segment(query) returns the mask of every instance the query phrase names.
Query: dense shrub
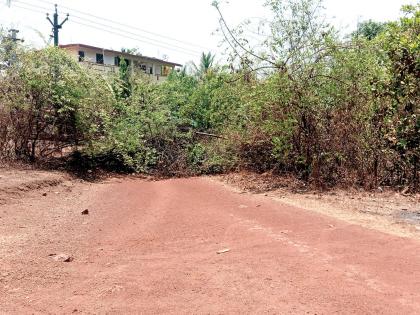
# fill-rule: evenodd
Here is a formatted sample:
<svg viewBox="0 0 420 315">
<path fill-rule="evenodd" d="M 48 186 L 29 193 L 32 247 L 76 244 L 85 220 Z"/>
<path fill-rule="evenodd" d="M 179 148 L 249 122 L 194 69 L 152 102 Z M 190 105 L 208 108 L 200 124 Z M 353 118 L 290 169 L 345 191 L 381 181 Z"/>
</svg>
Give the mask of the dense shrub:
<svg viewBox="0 0 420 315">
<path fill-rule="evenodd" d="M 63 51 L 51 47 L 45 50 L 20 52 L 18 58 L 4 70 L 0 83 L 0 132 L 2 139 L 0 143 L 1 155 L 11 157 L 35 160 L 36 156 L 43 157 L 51 155 L 57 150 L 67 146 L 77 146 L 82 142 L 90 139 L 102 133 L 103 122 L 111 107 L 112 92 L 101 77 L 84 69 Z"/>
<path fill-rule="evenodd" d="M 420 6 L 405 6 L 402 20 L 390 23 L 361 23 L 359 31 L 343 40 L 331 26 L 323 22 L 318 0 L 270 0 L 265 3 L 272 12 L 272 20 L 260 26 L 268 35 L 255 50 L 244 34 L 244 25 L 232 29 L 225 23 L 219 3 L 213 3 L 221 15 L 221 29 L 231 53 L 226 66 L 215 65 L 212 54 L 203 54 L 202 63 L 193 70 L 174 71 L 164 83 L 156 84 L 122 66 L 119 75 L 104 77 L 81 66 L 63 51 L 52 48 L 35 51 L 14 47 L 14 60 L 10 63 L 10 45 L 5 55 L 5 40 L 0 47 L 1 69 L 0 86 L 0 157 L 34 159 L 49 157 L 66 146 L 89 168 L 101 165 L 116 170 L 183 175 L 216 173 L 245 168 L 260 172 L 290 173 L 319 187 L 335 185 L 359 185 L 368 188 L 385 185 L 419 188 L 420 130 L 419 110 L 420 72 Z"/>
</svg>

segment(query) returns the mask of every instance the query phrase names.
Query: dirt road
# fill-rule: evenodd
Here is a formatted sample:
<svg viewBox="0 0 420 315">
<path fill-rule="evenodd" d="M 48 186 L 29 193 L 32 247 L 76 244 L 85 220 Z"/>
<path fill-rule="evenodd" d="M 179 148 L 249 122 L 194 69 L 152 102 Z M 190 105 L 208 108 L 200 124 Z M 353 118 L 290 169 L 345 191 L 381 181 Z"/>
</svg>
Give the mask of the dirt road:
<svg viewBox="0 0 420 315">
<path fill-rule="evenodd" d="M 420 243 L 415 240 L 401 238 L 347 223 L 313 212 L 284 205 L 267 197 L 238 193 L 213 180 L 203 178 L 166 180 L 152 182 L 139 179 L 120 179 L 101 184 L 71 183 L 44 191 L 38 191 L 0 207 L 0 314 L 67 314 L 72 313 L 95 314 L 315 314 L 420 314 Z M 70 262 L 56 261 L 57 254 L 66 254 L 74 259 Z M 80 215 L 84 209 L 89 209 L 89 215 Z"/>
</svg>

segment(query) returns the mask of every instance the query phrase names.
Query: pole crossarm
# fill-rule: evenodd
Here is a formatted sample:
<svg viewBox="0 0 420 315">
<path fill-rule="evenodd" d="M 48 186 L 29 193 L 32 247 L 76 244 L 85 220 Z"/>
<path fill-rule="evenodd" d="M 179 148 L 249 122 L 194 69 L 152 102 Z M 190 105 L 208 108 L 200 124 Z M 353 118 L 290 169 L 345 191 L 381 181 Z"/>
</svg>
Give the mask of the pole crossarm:
<svg viewBox="0 0 420 315">
<path fill-rule="evenodd" d="M 67 16 L 63 22 L 58 26 L 61 28 L 62 28 L 63 24 L 69 20 L 69 14 L 67 14 Z"/>
<path fill-rule="evenodd" d="M 49 14 L 47 12 L 47 19 L 51 24 L 54 28 L 54 24 L 53 21 L 49 18 Z"/>
<path fill-rule="evenodd" d="M 58 22 L 59 18 L 57 6 L 57 4 L 55 4 L 55 11 L 53 15 L 53 20 L 51 20 L 48 13 L 47 14 L 47 19 L 50 23 L 52 25 L 53 29 L 54 46 L 56 46 L 56 48 L 59 44 L 59 30 L 62 29 L 63 25 L 69 20 L 69 14 L 67 14 L 66 18 L 60 23 Z"/>
</svg>

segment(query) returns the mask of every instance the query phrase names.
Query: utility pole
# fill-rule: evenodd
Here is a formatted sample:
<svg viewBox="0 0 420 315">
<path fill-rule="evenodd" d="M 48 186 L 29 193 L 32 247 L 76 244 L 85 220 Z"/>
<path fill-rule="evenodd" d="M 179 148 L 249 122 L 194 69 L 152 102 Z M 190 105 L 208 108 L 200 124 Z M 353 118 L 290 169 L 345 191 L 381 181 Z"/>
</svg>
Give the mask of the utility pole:
<svg viewBox="0 0 420 315">
<path fill-rule="evenodd" d="M 17 34 L 19 33 L 19 30 L 15 29 L 10 29 L 9 32 L 11 35 L 8 37 L 7 38 L 12 41 L 14 42 L 18 42 L 19 41 L 24 42 L 24 40 L 22 39 L 17 38 Z"/>
<path fill-rule="evenodd" d="M 58 15 L 57 4 L 55 4 L 55 12 L 53 16 L 53 22 L 50 18 L 48 12 L 47 15 L 47 19 L 53 27 L 54 46 L 56 46 L 56 48 L 59 44 L 59 30 L 62 29 L 63 24 L 68 20 L 69 16 L 69 14 L 67 14 L 67 16 L 60 24 L 58 21 Z"/>
<path fill-rule="evenodd" d="M 11 4 L 11 0 L 6 0 L 6 4 L 10 9 Z"/>
<path fill-rule="evenodd" d="M 10 29 L 9 31 L 10 35 L 6 37 L 5 38 L 6 42 L 5 49 L 5 54 L 7 62 L 7 65 L 11 65 L 16 59 L 16 52 L 15 50 L 17 42 L 24 42 L 24 40 L 17 37 L 18 32 L 20 31 L 16 29 Z"/>
</svg>

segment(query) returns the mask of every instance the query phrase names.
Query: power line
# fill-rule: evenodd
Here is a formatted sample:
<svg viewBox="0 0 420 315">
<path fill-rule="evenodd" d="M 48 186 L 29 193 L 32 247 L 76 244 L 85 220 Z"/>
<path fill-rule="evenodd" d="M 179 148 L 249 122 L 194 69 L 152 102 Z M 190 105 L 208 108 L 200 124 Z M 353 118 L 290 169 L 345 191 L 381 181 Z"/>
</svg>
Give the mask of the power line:
<svg viewBox="0 0 420 315">
<path fill-rule="evenodd" d="M 39 9 L 47 11 L 51 9 L 49 8 L 48 8 L 34 4 L 19 0 L 14 0 L 13 5 L 14 7 L 16 3 L 25 5 L 38 9 Z"/>
<path fill-rule="evenodd" d="M 148 37 L 146 37 L 137 33 L 131 32 L 120 28 L 116 28 L 110 25 L 106 24 L 99 23 L 88 19 L 83 18 L 78 16 L 72 15 L 72 17 L 81 20 L 85 22 L 92 23 L 107 28 L 136 36 L 141 37 L 141 38 L 146 40 L 150 40 L 154 42 L 164 44 L 164 45 L 169 43 L 164 42 Z M 171 44 L 170 48 L 171 47 L 172 47 L 176 48 L 195 53 L 201 53 L 201 51 L 189 49 L 190 48 L 184 48 L 184 47 Z"/>
<path fill-rule="evenodd" d="M 208 47 L 206 47 L 189 42 L 181 40 L 171 37 L 163 35 L 153 32 L 137 27 L 123 23 L 117 21 L 102 17 L 98 16 L 65 6 L 61 6 L 62 8 L 84 15 L 92 17 L 99 20 L 106 21 L 106 22 L 122 26 L 128 28 L 133 29 L 156 36 L 169 40 L 176 42 L 181 43 L 188 46 L 191 46 L 202 49 L 209 50 Z M 53 3 L 49 1 L 43 0 L 34 0 L 36 1 L 52 5 Z"/>
<path fill-rule="evenodd" d="M 73 23 L 81 25 L 99 30 L 118 35 L 119 36 L 134 40 L 156 46 L 174 51 L 183 53 L 188 54 L 192 56 L 196 56 L 202 53 L 200 51 L 175 45 L 169 43 L 170 46 L 165 42 L 160 41 L 152 38 L 146 37 L 140 34 L 128 31 L 121 28 L 117 28 L 111 25 L 107 24 L 101 23 L 72 14 L 72 18 L 86 22 L 96 24 L 94 25 L 80 22 L 73 21 Z M 23 4 L 31 7 L 43 9 L 47 10 L 46 8 L 36 5 L 31 4 L 20 0 L 16 0 L 19 4 Z M 127 34 L 133 35 L 134 37 L 125 35 Z M 114 31 L 117 29 L 118 33 Z"/>
<path fill-rule="evenodd" d="M 192 53 L 191 53 L 184 51 L 178 50 L 168 46 L 158 45 L 155 44 L 147 41 L 144 41 L 138 38 L 127 36 L 123 34 L 104 29 L 102 28 L 87 24 L 73 21 L 73 23 L 92 28 L 102 31 L 117 35 L 121 37 L 125 37 L 125 38 L 133 40 L 137 42 L 140 42 L 149 44 L 163 48 L 167 49 L 171 51 L 177 52 L 189 55 L 195 57 L 199 56 L 199 55 Z M 14 4 L 14 6 L 19 8 L 33 12 L 40 13 L 44 14 L 44 12 L 36 9 L 29 8 Z"/>
<path fill-rule="evenodd" d="M 199 54 L 191 53 L 186 51 L 182 51 L 177 49 L 175 49 L 169 46 L 158 45 L 154 43 L 139 39 L 139 38 L 128 36 L 127 35 L 108 30 L 92 25 L 87 24 L 79 22 L 73 22 L 73 23 L 92 28 L 116 35 L 139 42 L 149 44 L 163 48 L 173 51 L 178 52 L 192 56 L 196 57 L 200 55 Z"/>
<path fill-rule="evenodd" d="M 35 9 L 26 7 L 19 5 L 14 4 L 14 8 L 15 7 L 32 12 L 37 13 L 45 14 L 46 13 L 40 10 Z M 38 33 L 41 37 L 42 38 L 44 39 L 41 33 L 37 30 L 29 26 L 29 28 L 33 30 Z M 48 36 L 51 38 L 54 36 L 52 35 Z M 43 41 L 46 43 L 48 42 L 45 40 Z M 49 45 L 50 40 L 48 43 Z"/>
<path fill-rule="evenodd" d="M 19 5 L 14 4 L 13 6 L 18 8 L 26 10 L 37 13 L 45 14 L 45 12 L 40 10 L 26 7 Z"/>
</svg>

